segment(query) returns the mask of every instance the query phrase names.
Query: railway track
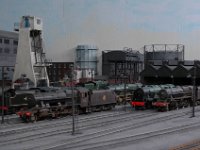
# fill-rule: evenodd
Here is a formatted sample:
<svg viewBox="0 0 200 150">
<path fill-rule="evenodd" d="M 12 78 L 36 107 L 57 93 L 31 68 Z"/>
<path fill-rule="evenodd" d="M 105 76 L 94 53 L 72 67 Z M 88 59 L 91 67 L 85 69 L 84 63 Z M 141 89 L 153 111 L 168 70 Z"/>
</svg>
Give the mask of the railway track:
<svg viewBox="0 0 200 150">
<path fill-rule="evenodd" d="M 122 132 L 134 129 L 153 124 L 156 122 L 156 123 L 165 121 L 177 118 L 182 116 L 186 114 L 184 113 L 180 113 L 175 115 L 173 115 L 175 114 L 161 117 L 156 117 L 153 119 L 151 119 L 137 123 L 130 123 L 125 125 L 121 125 L 114 128 L 112 127 L 108 129 L 99 131 L 98 132 L 94 132 L 90 134 L 84 135 L 80 135 L 67 141 L 65 140 L 59 141 L 62 143 L 58 144 L 57 143 L 57 142 L 52 145 L 54 145 L 53 147 L 49 147 L 49 145 L 46 146 L 48 147 L 42 148 L 46 150 L 63 149 L 73 149 L 78 147 L 84 145 L 85 142 L 103 137 L 107 137 L 106 136 Z M 31 149 L 37 149 L 41 146 L 31 147 Z"/>
<path fill-rule="evenodd" d="M 161 122 L 169 120 L 180 117 L 181 116 L 185 115 L 185 113 L 180 113 L 176 115 L 171 115 L 160 117 L 156 117 L 153 119 L 151 119 L 137 123 L 133 122 L 129 124 L 123 125 L 118 126 L 113 128 L 114 127 L 111 127 L 107 129 L 99 131 L 84 135 L 77 135 L 77 136 L 73 138 L 73 137 L 67 140 L 55 141 L 55 143 L 51 143 L 51 145 L 55 145 L 53 147 L 49 147 L 49 144 L 45 145 L 40 145 L 32 147 L 24 148 L 25 149 L 37 149 L 41 147 L 44 147 L 41 149 L 70 149 L 77 148 L 77 143 L 79 144 L 84 143 L 87 141 L 93 140 L 96 139 L 103 137 L 105 137 L 109 135 L 111 135 L 129 130 L 130 130 L 153 124 L 156 122 Z"/>
<path fill-rule="evenodd" d="M 33 140 L 39 138 L 43 138 L 56 135 L 70 133 L 71 131 L 71 122 L 66 122 L 68 123 L 64 123 L 60 124 L 59 128 L 52 128 L 51 130 L 47 129 L 47 131 L 43 132 L 39 130 L 39 131 L 37 130 L 34 135 L 30 135 L 27 133 L 23 136 L 18 136 L 16 137 L 16 132 L 10 136 L 14 136 L 12 137 L 5 138 L 8 137 L 5 135 L 3 140 L 0 141 L 0 145 L 4 145 L 9 143 L 9 144 Z M 153 113 L 149 114 L 143 113 L 145 114 L 139 114 L 137 115 L 133 114 L 129 114 L 129 116 L 119 116 L 122 118 L 114 118 L 112 117 L 114 116 L 109 116 L 113 118 L 110 119 L 111 118 L 105 120 L 105 118 L 101 118 L 104 120 L 100 120 L 99 117 L 94 119 L 95 118 L 89 118 L 89 120 L 84 120 L 79 123 L 80 125 L 80 129 L 85 129 L 101 127 L 103 125 L 109 125 L 117 123 L 119 123 L 122 121 L 127 121 L 131 119 L 135 119 L 143 117 L 149 117 L 155 115 L 154 111 Z M 29 128 L 29 131 L 32 132 L 33 130 Z M 51 125 L 50 127 L 55 127 L 55 125 Z M 17 133 L 21 133 L 23 131 L 18 131 Z M 122 115 L 128 115 L 126 114 L 122 113 L 124 114 Z M 41 129 L 44 130 L 44 128 Z M 90 123 L 89 121 L 90 119 Z"/>
<path fill-rule="evenodd" d="M 147 139 L 165 135 L 172 134 L 176 133 L 181 132 L 187 131 L 193 129 L 198 128 L 200 127 L 200 123 L 191 123 L 193 124 L 184 125 L 180 125 L 175 127 L 162 129 L 163 130 L 157 130 L 140 134 L 139 134 L 128 136 L 121 138 L 116 138 L 111 140 L 107 140 L 98 142 L 90 142 L 86 143 L 80 142 L 82 143 L 77 143 L 74 145 L 70 145 L 54 146 L 44 149 L 45 150 L 49 150 L 54 149 L 52 150 L 70 149 L 74 149 L 79 148 L 79 150 L 102 150 L 109 149 L 126 145 L 131 144 L 135 143 L 133 142 L 138 142 L 143 140 L 147 140 Z M 198 150 L 195 148 L 199 148 L 199 144 L 196 143 L 192 145 L 189 145 L 183 149 L 180 150 Z M 178 149 L 174 149 L 172 150 L 176 150 Z"/>
<path fill-rule="evenodd" d="M 16 127 L 19 128 L 19 126 L 24 126 L 24 124 L 27 124 L 21 120 L 17 115 L 7 115 L 5 116 L 5 120 L 4 124 L 1 124 L 0 127 L 0 131 L 6 129 L 7 131 L 10 127 L 11 130 Z M 118 106 L 119 107 L 112 109 L 114 110 L 108 111 L 106 112 L 109 114 L 101 114 L 101 113 L 97 116 L 103 117 L 110 116 L 108 115 L 113 115 L 113 116 L 117 114 L 118 113 L 122 113 L 120 114 L 126 113 L 128 112 L 124 112 L 124 110 L 127 106 L 126 107 L 124 106 L 122 107 L 121 105 L 120 107 Z M 45 121 L 48 125 L 49 121 L 49 120 L 56 121 L 62 121 L 69 117 L 70 115 L 66 116 L 64 116 L 57 119 L 47 119 L 39 121 L 37 121 L 37 124 L 45 124 Z M 127 111 L 131 111 L 133 109 L 129 107 L 127 110 Z M 93 118 L 93 115 L 96 113 L 94 112 L 91 114 Z M 81 115 L 79 116 L 83 116 L 85 115 Z M 90 115 L 88 118 L 91 117 Z M 0 120 L 1 122 L 1 117 Z M 99 113 L 98 111 L 97 113 Z M 87 118 L 86 116 L 85 118 Z"/>
<path fill-rule="evenodd" d="M 145 110 L 143 114 L 134 114 L 138 112 L 131 113 L 131 114 L 128 118 L 127 114 L 127 112 L 124 112 L 120 115 L 115 112 L 114 113 L 114 114 L 94 116 L 93 117 L 89 116 L 79 119 L 80 129 L 82 130 L 86 130 L 88 129 L 101 127 L 103 125 L 111 125 L 127 121 L 132 123 L 125 125 L 118 126 L 114 128 L 112 128 L 112 127 L 102 131 L 86 135 L 85 136 L 84 134 L 85 138 L 81 137 L 84 135 L 79 135 L 74 138 L 69 139 L 70 143 L 66 143 L 66 140 L 57 141 L 57 142 L 51 144 L 56 146 L 53 148 L 61 148 L 71 144 L 73 149 L 73 144 L 76 145 L 75 143 L 82 143 L 85 141 L 92 139 L 96 139 L 117 133 L 126 131 L 135 128 L 133 129 L 148 125 L 153 124 L 156 122 L 160 122 L 180 117 L 180 116 L 187 115 L 189 114 L 191 110 L 186 109 L 181 112 L 174 114 L 170 112 L 168 116 L 159 117 L 155 114 L 159 114 L 161 113 L 153 112 L 148 114 Z M 42 124 L 43 128 L 49 127 L 49 128 L 54 127 L 54 129 L 46 132 L 47 131 L 40 131 L 42 127 L 38 129 L 34 127 L 35 130 L 33 130 L 30 127 L 28 132 L 30 131 L 38 131 L 33 133 L 35 134 L 29 135 L 20 135 L 16 137 L 16 133 L 18 133 L 25 132 L 22 130 L 19 132 L 18 131 L 11 134 L 9 134 L 15 138 L 12 138 L 8 137 L 8 138 L 2 141 L 2 139 L 0 142 L 0 146 L 8 145 L 14 145 L 14 144 L 27 142 L 36 141 L 39 139 L 49 138 L 55 136 L 66 135 L 66 133 L 71 133 L 71 122 L 67 121 L 68 123 L 61 122 L 63 121 L 63 120 L 58 124 L 63 125 L 63 128 L 58 128 L 55 126 L 57 122 L 55 124 L 48 126 L 44 127 L 46 125 Z M 53 149 L 47 145 L 43 144 L 45 145 L 40 145 L 32 147 L 27 147 L 27 149 L 38 149 L 44 146 L 47 150 L 48 148 Z M 144 121 L 138 122 L 138 118 L 150 117 L 153 116 L 156 118 Z M 95 119 L 100 121 L 95 123 L 91 123 L 92 120 L 96 120 Z M 116 118 L 112 116 L 119 116 L 122 118 Z M 5 138 L 7 136 L 3 135 L 1 139 Z M 87 124 L 82 124 L 83 122 L 87 122 Z M 70 125 L 69 129 L 66 125 Z M 106 115 L 108 120 L 105 119 Z M 99 119 L 102 118 L 103 120 Z M 195 110 L 198 111 L 198 109 Z"/>
<path fill-rule="evenodd" d="M 50 120 L 47 120 L 39 121 L 36 123 L 26 123 L 28 124 L 23 123 L 11 125 L 10 124 L 8 125 L 0 126 L 0 136 L 3 135 L 11 133 L 15 133 L 19 131 L 26 131 L 32 129 L 38 129 L 46 127 L 51 127 L 55 125 L 62 125 L 64 123 L 71 123 L 71 120 L 66 120 L 71 118 L 70 116 L 66 116 L 66 117 L 59 118 L 57 119 L 53 119 L 51 120 L 51 124 L 49 124 Z M 127 112 L 112 112 L 108 114 L 98 114 L 97 116 L 89 115 L 85 117 L 85 116 L 82 115 L 78 117 L 80 118 L 79 120 L 81 121 L 95 119 L 95 118 L 98 119 L 109 117 L 114 117 L 120 115 L 125 115 L 129 113 Z"/>
</svg>

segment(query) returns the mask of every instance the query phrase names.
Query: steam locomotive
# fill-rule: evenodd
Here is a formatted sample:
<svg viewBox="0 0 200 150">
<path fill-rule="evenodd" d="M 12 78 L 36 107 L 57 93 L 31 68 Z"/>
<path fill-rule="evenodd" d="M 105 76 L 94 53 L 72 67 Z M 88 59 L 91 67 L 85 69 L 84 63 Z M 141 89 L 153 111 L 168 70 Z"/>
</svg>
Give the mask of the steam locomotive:
<svg viewBox="0 0 200 150">
<path fill-rule="evenodd" d="M 193 103 L 194 90 L 192 86 L 176 86 L 171 84 L 159 85 L 152 85 L 132 84 L 113 86 L 108 87 L 107 82 L 89 82 L 84 84 L 80 84 L 73 88 L 69 87 L 42 87 L 19 90 L 9 89 L 5 91 L 4 96 L 4 105 L 1 104 L 2 100 L 0 98 L 0 109 L 3 109 L 6 113 L 13 112 L 17 112 L 20 118 L 28 122 L 33 121 L 44 118 L 54 118 L 65 115 L 72 114 L 73 105 L 74 107 L 75 113 L 87 113 L 95 111 L 108 110 L 114 108 L 117 103 L 121 102 L 130 101 L 130 104 L 136 109 L 144 109 L 153 108 L 160 111 L 168 110 L 191 106 Z M 200 105 L 200 86 L 195 89 L 196 97 L 196 105 Z"/>
<path fill-rule="evenodd" d="M 7 102 L 5 106 L 7 110 L 17 111 L 18 116 L 24 120 L 28 122 L 33 121 L 44 118 L 55 118 L 60 116 L 67 115 L 72 113 L 72 107 L 74 103 L 75 113 L 87 113 L 95 111 L 108 110 L 114 108 L 116 104 L 116 94 L 112 91 L 108 89 L 96 89 L 92 90 L 85 87 L 79 87 L 70 88 L 72 87 L 66 88 L 68 87 L 57 88 L 53 87 L 49 88 L 33 88 L 26 90 L 12 90 L 4 92 L 9 96 L 5 96 L 5 99 Z"/>
<path fill-rule="evenodd" d="M 175 86 L 177 87 L 168 88 L 160 90 L 157 97 L 156 97 L 154 102 L 151 104 L 158 110 L 163 111 L 175 109 L 186 107 L 193 105 L 193 87 L 191 86 Z M 195 97 L 197 98 L 196 102 L 198 105 L 199 99 L 199 97 Z M 196 90 L 196 92 L 199 92 L 199 90 Z"/>
<path fill-rule="evenodd" d="M 131 105 L 137 109 L 145 109 L 152 108 L 161 111 L 163 111 L 175 109 L 186 107 L 193 105 L 193 87 L 191 86 L 176 86 L 171 84 L 168 84 L 164 85 L 146 85 L 142 87 L 137 89 L 134 93 L 133 100 L 132 98 Z M 200 103 L 200 89 L 198 86 L 196 89 L 196 100 L 195 105 L 199 105 Z"/>
</svg>

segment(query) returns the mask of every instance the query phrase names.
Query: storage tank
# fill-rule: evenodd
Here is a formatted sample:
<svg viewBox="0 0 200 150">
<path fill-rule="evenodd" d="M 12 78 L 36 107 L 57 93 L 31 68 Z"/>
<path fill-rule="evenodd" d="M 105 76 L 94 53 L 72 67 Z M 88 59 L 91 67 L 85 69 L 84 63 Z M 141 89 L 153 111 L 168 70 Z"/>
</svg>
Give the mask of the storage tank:
<svg viewBox="0 0 200 150">
<path fill-rule="evenodd" d="M 78 45 L 76 51 L 76 63 L 77 67 L 81 69 L 82 70 L 93 70 L 97 75 L 97 50 L 98 50 L 97 46 L 91 45 Z"/>
</svg>

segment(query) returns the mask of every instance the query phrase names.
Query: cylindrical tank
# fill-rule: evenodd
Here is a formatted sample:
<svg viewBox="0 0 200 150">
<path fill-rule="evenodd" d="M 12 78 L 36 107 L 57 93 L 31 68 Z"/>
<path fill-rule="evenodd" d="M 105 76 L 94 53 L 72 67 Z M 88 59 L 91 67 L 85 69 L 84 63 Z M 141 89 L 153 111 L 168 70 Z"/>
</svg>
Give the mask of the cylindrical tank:
<svg viewBox="0 0 200 150">
<path fill-rule="evenodd" d="M 91 69 L 89 70 L 94 70 L 95 74 L 97 74 L 97 50 L 98 50 L 97 46 L 89 45 L 78 45 L 76 51 L 76 65 L 82 70 Z"/>
</svg>

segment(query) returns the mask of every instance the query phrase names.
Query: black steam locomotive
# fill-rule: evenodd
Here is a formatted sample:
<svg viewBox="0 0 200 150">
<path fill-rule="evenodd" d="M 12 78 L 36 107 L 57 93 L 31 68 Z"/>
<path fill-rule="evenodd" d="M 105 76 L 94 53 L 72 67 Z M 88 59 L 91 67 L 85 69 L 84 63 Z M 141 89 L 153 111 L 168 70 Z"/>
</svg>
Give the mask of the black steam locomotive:
<svg viewBox="0 0 200 150">
<path fill-rule="evenodd" d="M 175 109 L 177 109 L 190 106 L 193 105 L 193 96 L 194 98 L 193 91 L 193 86 L 176 86 L 171 84 L 167 84 L 165 85 L 146 85 L 142 87 L 137 89 L 134 93 L 134 95 L 131 104 L 135 109 L 143 109 L 152 108 L 163 111 Z M 195 94 L 196 99 L 195 101 L 195 105 L 199 105 L 200 103 L 200 89 L 198 86 L 195 91 L 196 95 Z"/>
<path fill-rule="evenodd" d="M 88 113 L 94 111 L 106 110 L 114 108 L 116 104 L 116 94 L 112 91 L 108 89 L 94 89 L 92 90 L 85 87 L 78 87 L 70 88 L 63 87 L 61 88 L 34 88 L 27 90 L 9 90 L 5 92 L 5 111 L 16 111 L 20 118 L 26 121 L 35 121 L 39 119 L 51 117 L 54 118 L 72 113 L 72 104 L 73 104 L 72 100 L 74 100 L 75 113 Z"/>
<path fill-rule="evenodd" d="M 152 105 L 158 110 L 164 111 L 165 110 L 169 110 L 181 108 L 191 106 L 193 102 L 193 87 L 191 86 L 175 86 L 177 87 L 163 89 L 159 91 L 158 95 L 155 99 L 155 101 Z M 200 97 L 196 97 L 196 104 L 198 104 L 199 98 Z M 196 89 L 196 93 L 198 93 L 200 91 Z"/>
</svg>

